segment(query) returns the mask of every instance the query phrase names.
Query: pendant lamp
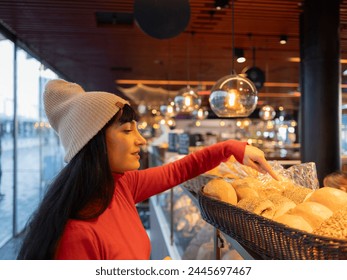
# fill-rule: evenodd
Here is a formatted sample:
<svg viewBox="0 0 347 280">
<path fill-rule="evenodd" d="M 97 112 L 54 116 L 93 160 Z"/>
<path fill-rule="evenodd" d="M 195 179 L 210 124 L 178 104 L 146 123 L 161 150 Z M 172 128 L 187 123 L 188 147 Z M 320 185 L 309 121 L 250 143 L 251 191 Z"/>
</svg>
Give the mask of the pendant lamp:
<svg viewBox="0 0 347 280">
<path fill-rule="evenodd" d="M 197 110 L 193 111 L 193 113 L 192 113 L 194 117 L 198 120 L 203 120 L 207 118 L 208 116 L 208 110 L 205 109 L 207 108 L 200 108 Z"/>
<path fill-rule="evenodd" d="M 175 97 L 174 101 L 177 113 L 191 113 L 195 110 L 199 109 L 201 105 L 201 100 L 200 98 L 194 89 L 190 87 L 189 82 L 189 78 L 190 73 L 189 68 L 189 60 L 190 56 L 189 51 L 189 40 L 187 40 L 187 67 L 188 85 L 184 88 L 179 91 L 177 96 Z"/>
<path fill-rule="evenodd" d="M 266 105 L 262 107 L 259 112 L 259 117 L 265 121 L 272 120 L 274 119 L 276 115 L 276 111 L 275 110 L 272 106 L 268 105 Z"/>
<path fill-rule="evenodd" d="M 163 116 L 166 117 L 170 118 L 175 117 L 176 114 L 174 102 L 169 102 L 169 104 L 167 105 L 161 105 L 160 107 L 160 111 Z"/>
<path fill-rule="evenodd" d="M 235 51 L 234 42 L 234 0 L 232 0 L 232 63 L 233 69 L 231 74 L 223 77 L 217 81 L 211 90 L 209 101 L 212 111 L 219 117 L 248 117 L 255 109 L 258 101 L 257 90 L 253 82 L 246 78 L 236 74 L 234 70 L 234 55 Z"/>
<path fill-rule="evenodd" d="M 179 113 L 191 113 L 195 110 L 199 109 L 199 108 L 201 104 L 201 100 L 195 91 L 188 85 L 188 86 L 180 90 L 174 100 L 174 101 L 176 108 L 176 112 Z"/>
</svg>

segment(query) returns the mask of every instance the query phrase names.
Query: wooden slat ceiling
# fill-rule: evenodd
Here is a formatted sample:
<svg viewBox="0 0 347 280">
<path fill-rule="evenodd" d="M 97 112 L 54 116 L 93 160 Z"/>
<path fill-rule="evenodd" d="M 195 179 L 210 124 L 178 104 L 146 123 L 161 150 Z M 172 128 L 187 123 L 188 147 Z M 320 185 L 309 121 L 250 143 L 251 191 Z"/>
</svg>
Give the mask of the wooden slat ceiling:
<svg viewBox="0 0 347 280">
<path fill-rule="evenodd" d="M 178 89 L 188 83 L 200 82 L 208 90 L 213 82 L 232 71 L 232 38 L 235 47 L 244 49 L 247 60 L 244 64 L 235 63 L 234 68 L 238 74 L 248 67 L 257 66 L 265 72 L 266 80 L 265 85 L 260 91 L 261 103 L 272 103 L 277 106 L 285 103 L 295 108 L 299 101 L 298 97 L 290 98 L 290 93 L 298 92 L 299 72 L 299 16 L 302 6 L 300 0 L 235 0 L 234 33 L 232 37 L 232 14 L 230 7 L 219 11 L 214 10 L 214 0 L 190 0 L 191 17 L 187 28 L 176 37 L 169 39 L 156 39 L 144 33 L 133 19 L 134 1 L 104 0 L 33 0 L 0 0 L 0 23 L 7 27 L 21 41 L 37 55 L 70 80 L 82 84 L 86 90 L 96 90 L 117 91 L 117 85 L 128 88 L 136 80 L 147 80 L 162 81 L 162 83 L 152 82 L 147 85 Z M 341 58 L 347 58 L 347 1 L 341 1 Z M 115 22 L 111 24 L 97 24 L 96 15 L 99 11 L 129 16 L 130 24 Z M 288 36 L 288 43 L 284 45 L 279 44 L 279 39 L 282 34 Z M 182 81 L 179 85 L 170 84 L 167 80 Z M 253 60 L 253 48 L 255 52 L 255 60 Z"/>
</svg>

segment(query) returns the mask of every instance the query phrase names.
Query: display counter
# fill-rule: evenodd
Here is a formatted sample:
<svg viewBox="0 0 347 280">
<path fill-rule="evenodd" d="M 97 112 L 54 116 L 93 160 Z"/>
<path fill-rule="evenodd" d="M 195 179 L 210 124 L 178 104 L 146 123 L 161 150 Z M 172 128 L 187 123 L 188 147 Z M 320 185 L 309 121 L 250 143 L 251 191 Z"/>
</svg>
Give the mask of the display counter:
<svg viewBox="0 0 347 280">
<path fill-rule="evenodd" d="M 196 196 L 189 191 L 181 185 L 162 193 L 150 199 L 150 219 L 151 227 L 152 259 L 162 259 L 166 256 L 170 256 L 172 259 L 181 260 L 238 259 L 238 260 L 247 259 L 252 259 L 251 255 L 239 245 L 239 243 L 217 230 L 201 218 L 199 206 Z"/>
</svg>

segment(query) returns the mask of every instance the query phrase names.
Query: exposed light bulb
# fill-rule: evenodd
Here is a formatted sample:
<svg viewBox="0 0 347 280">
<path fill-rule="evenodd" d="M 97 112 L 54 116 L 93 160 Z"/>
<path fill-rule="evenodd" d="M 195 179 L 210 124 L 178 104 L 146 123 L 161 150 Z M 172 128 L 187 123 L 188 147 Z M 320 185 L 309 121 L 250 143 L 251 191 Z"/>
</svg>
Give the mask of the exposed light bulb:
<svg viewBox="0 0 347 280">
<path fill-rule="evenodd" d="M 176 112 L 181 113 L 191 113 L 195 110 L 199 109 L 201 104 L 201 100 L 200 98 L 194 90 L 188 86 L 188 87 L 181 89 L 178 94 L 175 98 L 174 101 L 176 109 Z"/>
<path fill-rule="evenodd" d="M 255 110 L 258 98 L 257 95 L 257 91 L 255 86 L 249 79 L 242 77 L 238 75 L 232 74 L 233 75 L 226 76 L 217 81 L 211 90 L 209 100 L 211 108 L 215 114 L 219 117 L 244 117 L 248 116 Z"/>
<path fill-rule="evenodd" d="M 228 108 L 232 109 L 235 108 L 237 96 L 237 92 L 235 90 L 231 90 L 226 97 L 225 102 L 225 107 Z"/>
</svg>

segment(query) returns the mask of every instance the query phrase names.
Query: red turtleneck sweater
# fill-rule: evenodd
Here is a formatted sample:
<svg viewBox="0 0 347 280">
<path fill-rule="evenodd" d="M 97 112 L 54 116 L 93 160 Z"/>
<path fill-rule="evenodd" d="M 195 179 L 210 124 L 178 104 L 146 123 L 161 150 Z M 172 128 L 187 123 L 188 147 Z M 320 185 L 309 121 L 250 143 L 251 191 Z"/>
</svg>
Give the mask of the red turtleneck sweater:
<svg viewBox="0 0 347 280">
<path fill-rule="evenodd" d="M 149 259 L 151 250 L 150 241 L 141 221 L 136 208 L 135 204 L 147 199 L 152 196 L 162 192 L 215 167 L 223 161 L 226 161 L 232 154 L 240 162 L 242 162 L 246 143 L 232 140 L 228 140 L 208 147 L 187 156 L 172 163 L 163 166 L 150 168 L 143 170 L 130 171 L 123 174 L 113 174 L 115 185 L 115 190 L 114 197 L 108 208 L 97 218 L 85 221 L 72 219 L 68 221 L 56 252 L 56 259 L 77 259 L 110 260 L 121 259 L 125 260 L 134 259 Z"/>
</svg>

